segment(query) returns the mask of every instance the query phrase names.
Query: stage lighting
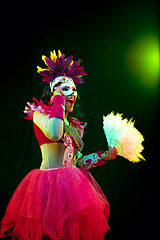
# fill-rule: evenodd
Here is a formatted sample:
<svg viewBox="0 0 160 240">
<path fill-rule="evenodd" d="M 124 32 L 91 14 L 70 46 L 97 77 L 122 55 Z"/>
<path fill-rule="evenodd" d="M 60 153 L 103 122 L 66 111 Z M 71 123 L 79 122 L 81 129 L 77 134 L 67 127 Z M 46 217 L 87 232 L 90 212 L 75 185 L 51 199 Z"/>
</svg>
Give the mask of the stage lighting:
<svg viewBox="0 0 160 240">
<path fill-rule="evenodd" d="M 134 41 L 131 46 L 127 49 L 126 59 L 127 61 L 127 65 L 129 72 L 134 78 L 135 80 L 139 81 L 140 84 L 147 88 L 151 90 L 158 88 L 159 78 L 159 44 L 158 37 L 157 37 L 153 35 L 149 35 L 147 36 L 141 37 Z"/>
</svg>

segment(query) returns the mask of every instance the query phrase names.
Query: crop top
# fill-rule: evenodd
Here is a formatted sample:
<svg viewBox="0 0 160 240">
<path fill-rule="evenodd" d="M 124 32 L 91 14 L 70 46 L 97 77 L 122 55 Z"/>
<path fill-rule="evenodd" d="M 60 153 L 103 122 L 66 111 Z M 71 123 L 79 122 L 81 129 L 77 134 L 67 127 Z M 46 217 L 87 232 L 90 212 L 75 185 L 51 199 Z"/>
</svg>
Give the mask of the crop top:
<svg viewBox="0 0 160 240">
<path fill-rule="evenodd" d="M 39 145 L 40 146 L 47 143 L 53 143 L 56 141 L 50 140 L 52 139 L 47 138 L 40 128 L 33 122 L 34 129 L 36 137 L 38 141 Z M 63 145 L 64 141 L 64 132 L 62 138 L 57 141 L 56 142 L 62 143 Z M 73 148 L 77 149 L 76 148 L 76 146 L 73 140 L 72 143 Z"/>
</svg>

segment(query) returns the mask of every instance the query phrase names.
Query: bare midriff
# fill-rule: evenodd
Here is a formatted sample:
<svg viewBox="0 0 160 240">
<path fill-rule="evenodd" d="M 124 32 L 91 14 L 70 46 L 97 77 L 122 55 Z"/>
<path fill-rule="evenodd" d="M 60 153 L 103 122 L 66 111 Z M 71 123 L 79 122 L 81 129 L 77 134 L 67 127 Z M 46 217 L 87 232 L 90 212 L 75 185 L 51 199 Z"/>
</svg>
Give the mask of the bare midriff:
<svg viewBox="0 0 160 240">
<path fill-rule="evenodd" d="M 55 143 L 47 143 L 40 146 L 42 155 L 42 161 L 40 169 L 58 168 L 62 168 L 63 166 L 64 157 L 65 153 L 66 147 L 63 143 L 53 142 Z M 73 155 L 76 155 L 77 152 L 76 149 L 73 149 L 74 151 Z M 74 162 L 72 158 L 72 164 L 74 167 Z"/>
</svg>

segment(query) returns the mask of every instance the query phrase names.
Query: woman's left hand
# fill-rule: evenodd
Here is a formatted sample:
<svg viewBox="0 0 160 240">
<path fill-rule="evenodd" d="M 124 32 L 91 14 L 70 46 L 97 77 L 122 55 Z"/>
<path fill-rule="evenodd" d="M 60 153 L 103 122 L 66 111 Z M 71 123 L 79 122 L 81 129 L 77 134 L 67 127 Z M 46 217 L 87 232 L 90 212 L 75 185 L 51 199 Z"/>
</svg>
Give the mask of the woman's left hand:
<svg viewBox="0 0 160 240">
<path fill-rule="evenodd" d="M 109 146 L 109 150 L 104 152 L 104 153 L 101 154 L 101 156 L 104 161 L 111 160 L 115 159 L 118 153 L 117 149 L 116 148 L 116 147 L 113 148 Z"/>
</svg>

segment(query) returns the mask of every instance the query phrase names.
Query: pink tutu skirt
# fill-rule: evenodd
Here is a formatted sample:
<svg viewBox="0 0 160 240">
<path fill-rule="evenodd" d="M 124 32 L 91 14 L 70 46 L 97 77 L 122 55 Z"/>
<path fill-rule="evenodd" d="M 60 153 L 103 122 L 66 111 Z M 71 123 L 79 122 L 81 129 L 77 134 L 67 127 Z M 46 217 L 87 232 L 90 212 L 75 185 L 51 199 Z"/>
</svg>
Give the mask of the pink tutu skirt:
<svg viewBox="0 0 160 240">
<path fill-rule="evenodd" d="M 62 240 L 102 240 L 109 229 L 108 223 L 109 211 L 109 204 L 101 189 L 94 178 L 87 170 L 69 166 L 70 167 L 43 170 L 37 169 L 30 172 L 21 182 L 14 193 L 7 208 L 6 212 L 0 224 L 0 237 L 12 235 L 12 239 L 29 240 L 39 240 L 43 239 Z"/>
</svg>

